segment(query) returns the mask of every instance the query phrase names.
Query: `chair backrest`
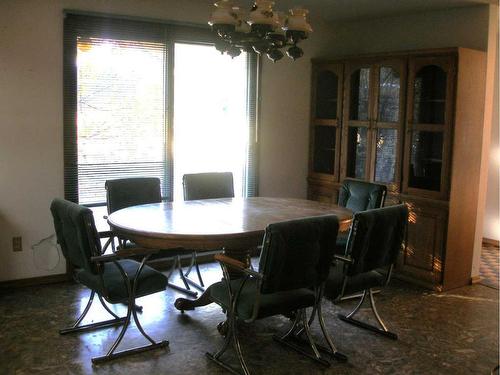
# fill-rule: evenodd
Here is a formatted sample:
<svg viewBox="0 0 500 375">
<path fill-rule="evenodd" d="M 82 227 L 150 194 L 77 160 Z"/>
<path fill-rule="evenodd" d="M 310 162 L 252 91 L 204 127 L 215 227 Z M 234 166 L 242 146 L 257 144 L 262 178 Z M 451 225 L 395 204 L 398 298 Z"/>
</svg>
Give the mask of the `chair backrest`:
<svg viewBox="0 0 500 375">
<path fill-rule="evenodd" d="M 183 178 L 183 185 L 184 199 L 185 201 L 203 199 L 228 198 L 234 197 L 233 176 L 231 172 L 215 172 L 211 173 L 184 174 Z"/>
<path fill-rule="evenodd" d="M 144 177 L 138 178 L 127 178 L 123 179 L 107 180 L 105 184 L 107 199 L 107 205 L 108 215 L 120 209 L 142 204 L 157 203 L 161 203 L 161 192 L 160 181 L 158 178 Z"/>
<path fill-rule="evenodd" d="M 260 293 L 271 293 L 302 288 L 309 288 L 321 285 L 328 276 L 333 255 L 339 226 L 338 219 L 334 214 L 325 216 L 313 217 L 287 221 L 271 224 L 266 228 L 263 247 L 259 264 L 259 272 L 265 274 Z"/>
<path fill-rule="evenodd" d="M 82 268 L 89 272 L 96 273 L 96 267 L 91 263 L 90 257 L 101 255 L 101 246 L 95 225 L 92 211 L 88 208 L 62 199 L 57 198 L 52 201 L 50 208 L 53 217 L 55 230 L 58 242 L 65 258 L 76 268 Z"/>
<path fill-rule="evenodd" d="M 355 212 L 383 207 L 387 190 L 384 185 L 361 181 L 348 179 L 345 179 L 339 191 L 339 196 L 338 203 L 339 205 L 350 209 Z"/>
<path fill-rule="evenodd" d="M 345 255 L 353 259 L 353 263 L 348 265 L 347 276 L 352 276 L 392 265 L 396 262 L 402 244 L 404 240 L 408 217 L 408 208 L 403 204 L 392 206 L 360 212 L 354 214 L 353 221 L 347 242 Z"/>
</svg>

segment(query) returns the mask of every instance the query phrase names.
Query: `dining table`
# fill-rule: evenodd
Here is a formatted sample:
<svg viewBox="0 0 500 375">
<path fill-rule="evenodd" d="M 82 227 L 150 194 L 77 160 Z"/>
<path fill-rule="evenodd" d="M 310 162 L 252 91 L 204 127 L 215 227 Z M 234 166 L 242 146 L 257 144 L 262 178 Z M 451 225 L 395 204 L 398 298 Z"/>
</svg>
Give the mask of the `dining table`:
<svg viewBox="0 0 500 375">
<path fill-rule="evenodd" d="M 250 266 L 250 258 L 252 251 L 262 244 L 263 238 L 267 225 L 277 222 L 308 217 L 333 214 L 339 218 L 340 230 L 348 230 L 352 217 L 352 210 L 333 204 L 294 198 L 253 197 L 249 198 L 229 198 L 166 202 L 133 206 L 119 210 L 109 215 L 107 221 L 113 233 L 134 242 L 140 247 L 147 249 L 176 249 L 180 247 L 200 252 L 221 249 L 226 255 Z M 210 296 L 210 286 L 196 299 L 178 298 L 175 302 L 175 306 L 179 311 L 189 310 L 212 303 Z M 234 271 L 230 277 L 238 277 L 238 272 Z"/>
</svg>

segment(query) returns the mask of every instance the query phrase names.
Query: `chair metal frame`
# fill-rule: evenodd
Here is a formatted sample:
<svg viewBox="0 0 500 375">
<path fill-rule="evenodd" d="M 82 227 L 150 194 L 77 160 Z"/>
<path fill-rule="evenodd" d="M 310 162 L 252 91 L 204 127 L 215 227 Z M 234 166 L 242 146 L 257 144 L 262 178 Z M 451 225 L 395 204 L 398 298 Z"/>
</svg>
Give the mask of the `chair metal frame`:
<svg viewBox="0 0 500 375">
<path fill-rule="evenodd" d="M 225 323 L 225 339 L 221 348 L 215 353 L 205 353 L 208 358 L 235 375 L 242 375 L 238 370 L 220 359 L 232 343 L 243 374 L 250 375 L 250 373 L 243 356 L 238 336 L 237 324 L 239 320 L 237 313 L 238 301 L 245 284 L 252 278 L 258 279 L 254 304 L 251 318 L 241 320 L 247 324 L 257 320 L 260 306 L 260 290 L 265 276 L 248 267 L 243 263 L 221 254 L 214 256 L 221 266 L 224 277 L 223 279 L 229 293 L 230 309 L 226 311 L 227 319 Z M 323 285 L 315 289 L 315 301 L 313 306 L 313 313 L 308 322 L 306 309 L 300 309 L 295 312 L 295 317 L 288 331 L 281 335 L 274 335 L 273 339 L 314 360 L 324 366 L 330 366 L 330 362 L 323 358 L 319 351 L 324 351 L 337 360 L 343 362 L 347 361 L 347 357 L 337 350 L 326 328 L 321 306 L 323 291 Z M 309 329 L 316 315 L 317 315 L 322 333 L 329 348 L 316 344 Z M 233 291 L 230 281 L 230 273 L 228 267 L 240 272 L 245 275 L 238 289 Z M 305 350 L 295 342 L 306 343 L 310 346 L 312 353 Z M 307 341 L 300 336 L 305 333 Z"/>
<path fill-rule="evenodd" d="M 104 300 L 108 300 L 108 296 L 99 293 L 91 289 L 91 293 L 88 301 L 82 313 L 71 327 L 66 328 L 59 331 L 61 335 L 78 332 L 82 332 L 100 328 L 122 325 L 122 328 L 118 336 L 105 355 L 91 358 L 92 364 L 97 364 L 105 362 L 128 355 L 147 351 L 159 348 L 169 347 L 169 340 L 155 341 L 145 332 L 137 316 L 137 311 L 143 308 L 138 309 L 136 303 L 136 292 L 140 273 L 143 269 L 149 257 L 159 250 L 152 250 L 148 252 L 143 252 L 144 257 L 131 281 L 127 273 L 120 264 L 118 260 L 129 257 L 128 253 L 120 254 L 119 253 L 102 255 L 95 241 L 99 241 L 93 222 L 85 220 L 85 227 L 92 255 L 90 261 L 95 263 L 102 282 L 103 282 L 103 265 L 107 262 L 112 262 L 118 269 L 126 286 L 127 290 L 128 298 L 126 302 L 127 309 L 127 313 L 125 317 L 120 317 L 111 310 Z M 139 331 L 149 342 L 149 344 L 123 350 L 117 352 L 116 350 L 123 338 L 130 324 L 131 318 L 132 317 Z M 96 293 L 101 304 L 108 313 L 113 316 L 113 319 L 84 325 L 80 325 L 90 309 Z"/>
<path fill-rule="evenodd" d="M 157 260 L 165 260 L 169 259 L 172 261 L 172 265 L 167 275 L 168 279 L 170 280 L 176 270 L 178 271 L 180 277 L 184 287 L 176 285 L 169 281 L 168 285 L 170 287 L 175 290 L 188 295 L 194 298 L 198 297 L 198 292 L 191 290 L 190 285 L 199 290 L 204 291 L 204 285 L 196 258 L 196 252 L 193 250 L 185 249 L 186 255 L 190 255 L 191 261 L 186 273 L 182 270 L 181 255 L 177 255 L 171 256 L 167 255 L 161 259 Z M 110 246 L 113 253 L 114 253 L 121 248 L 124 249 L 128 239 L 117 236 L 113 234 L 106 242 L 103 248 L 104 251 Z M 188 276 L 194 266 L 198 276 L 199 284 L 188 278 Z M 112 213 L 110 201 L 110 196 L 106 180 L 107 207 L 108 215 Z M 161 195 L 159 192 L 159 201 L 156 203 L 161 203 Z M 155 263 L 155 260 L 153 260 L 147 264 Z M 118 247 L 115 241 L 115 237 L 118 242 Z M 104 216 L 104 220 L 109 217 Z M 160 183 L 158 179 L 158 184 Z"/>
<path fill-rule="evenodd" d="M 340 293 L 333 302 L 337 304 L 347 299 L 351 299 L 360 296 L 361 298 L 355 308 L 348 315 L 340 314 L 336 314 L 340 319 L 345 322 L 387 337 L 394 340 L 398 339 L 397 334 L 388 330 L 388 329 L 377 310 L 374 295 L 381 291 L 370 288 L 364 290 L 361 295 L 358 294 L 345 296 L 345 291 L 349 277 L 346 272 L 350 264 L 354 264 L 354 259 L 349 256 L 342 256 L 334 254 L 334 259 L 343 262 L 343 266 L 344 274 L 342 282 L 342 288 Z M 370 307 L 380 327 L 380 328 L 354 318 L 355 314 L 359 311 L 365 300 L 367 295 L 369 295 Z M 387 272 L 383 287 L 385 287 L 389 284 L 395 264 L 391 264 Z M 350 236 L 356 237 L 358 223 L 355 219 L 351 225 Z M 349 246 L 347 254 L 352 254 L 352 247 L 355 241 L 349 241 L 350 246 Z M 407 222 L 405 225 L 405 236 L 404 245 L 406 249 L 407 226 Z"/>
<path fill-rule="evenodd" d="M 199 267 L 197 260 L 198 255 L 196 251 L 192 250 L 191 262 L 186 272 L 181 275 L 181 277 L 184 283 L 188 283 L 202 292 L 206 290 Z M 193 199 L 187 199 L 186 192 L 186 176 L 198 174 L 197 172 L 192 174 L 187 174 L 183 175 L 182 183 L 183 189 L 184 201 Z M 199 283 L 195 282 L 188 277 L 194 266 L 197 276 Z M 227 173 L 231 173 L 232 191 L 232 197 L 234 197 L 234 183 L 233 176 L 231 172 L 224 172 Z M 215 249 L 212 251 L 219 255 L 222 251 L 222 249 Z M 205 173 L 198 173 L 201 174 L 207 174 Z M 219 172 L 213 172 L 216 173 L 221 173 Z"/>
</svg>

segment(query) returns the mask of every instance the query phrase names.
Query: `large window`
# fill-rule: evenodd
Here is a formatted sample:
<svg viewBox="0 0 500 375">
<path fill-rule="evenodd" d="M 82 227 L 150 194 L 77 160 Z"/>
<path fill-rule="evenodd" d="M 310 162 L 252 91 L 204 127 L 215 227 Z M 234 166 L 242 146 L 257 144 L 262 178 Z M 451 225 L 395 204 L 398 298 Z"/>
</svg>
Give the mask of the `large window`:
<svg viewBox="0 0 500 375">
<path fill-rule="evenodd" d="M 207 30 L 162 24 L 76 15 L 66 15 L 64 62 L 65 194 L 67 199 L 87 205 L 99 205 L 105 202 L 104 182 L 109 179 L 143 176 L 160 177 L 164 199 L 182 199 L 182 174 L 215 171 L 232 171 L 234 176 L 236 196 L 250 196 L 255 194 L 255 100 L 257 62 L 254 55 L 243 54 L 233 60 L 217 52 L 211 44 L 213 36 Z"/>
</svg>

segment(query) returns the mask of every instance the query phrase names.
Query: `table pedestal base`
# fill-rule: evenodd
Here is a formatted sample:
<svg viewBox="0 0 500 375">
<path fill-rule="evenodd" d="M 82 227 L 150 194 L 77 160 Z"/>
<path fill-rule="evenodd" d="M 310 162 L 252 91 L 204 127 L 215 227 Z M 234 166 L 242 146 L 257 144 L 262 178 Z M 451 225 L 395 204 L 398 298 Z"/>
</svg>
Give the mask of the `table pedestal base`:
<svg viewBox="0 0 500 375">
<path fill-rule="evenodd" d="M 214 303 L 210 296 L 210 292 L 211 286 L 209 286 L 203 293 L 201 296 L 194 300 L 183 298 L 177 298 L 174 304 L 175 308 L 183 313 L 185 311 L 193 310 L 197 307 L 205 306 Z M 240 261 L 245 263 L 248 268 L 251 263 L 251 251 L 247 248 L 244 249 L 224 249 L 224 254 L 232 258 Z M 235 270 L 229 269 L 230 278 L 233 279 L 241 277 L 241 273 Z"/>
</svg>

